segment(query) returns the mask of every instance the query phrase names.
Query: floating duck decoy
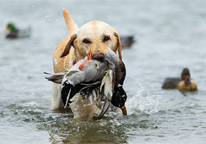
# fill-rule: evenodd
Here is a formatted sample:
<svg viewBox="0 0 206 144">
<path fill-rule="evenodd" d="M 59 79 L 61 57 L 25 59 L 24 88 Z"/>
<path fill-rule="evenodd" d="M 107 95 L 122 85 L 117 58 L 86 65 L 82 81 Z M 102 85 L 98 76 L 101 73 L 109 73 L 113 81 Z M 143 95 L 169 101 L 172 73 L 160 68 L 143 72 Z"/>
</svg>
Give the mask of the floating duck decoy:
<svg viewBox="0 0 206 144">
<path fill-rule="evenodd" d="M 176 89 L 183 90 L 192 91 L 197 90 L 197 84 L 193 81 L 191 80 L 190 73 L 188 68 L 184 68 L 181 75 L 181 79 L 180 77 L 170 77 L 165 79 L 162 86 L 163 89 Z"/>
<path fill-rule="evenodd" d="M 30 27 L 23 29 L 19 29 L 14 25 L 16 24 L 10 23 L 9 23 L 4 31 L 5 35 L 6 33 L 6 38 L 12 38 L 10 39 L 15 38 L 29 37 L 31 33 L 31 28 Z"/>
<path fill-rule="evenodd" d="M 112 50 L 109 50 L 105 55 L 105 61 L 101 62 L 92 58 L 91 51 L 86 58 L 81 60 L 75 64 L 72 68 L 65 73 L 58 73 L 54 74 L 49 77 L 46 77 L 48 80 L 62 85 L 61 92 L 61 96 L 65 109 L 71 103 L 72 103 L 71 99 L 78 93 L 80 93 L 84 99 L 88 99 L 89 102 L 92 103 L 96 100 L 99 102 L 103 101 L 104 103 L 103 107 L 98 117 L 100 119 L 107 111 L 111 102 L 115 106 L 120 108 L 125 116 L 127 113 L 125 105 L 124 105 L 127 98 L 126 92 L 124 90 L 122 86 L 126 75 L 126 70 L 124 64 Z"/>
<path fill-rule="evenodd" d="M 122 47 L 123 48 L 129 47 L 135 42 L 134 37 L 135 36 L 123 36 L 125 37 L 120 37 L 120 39 Z"/>
</svg>

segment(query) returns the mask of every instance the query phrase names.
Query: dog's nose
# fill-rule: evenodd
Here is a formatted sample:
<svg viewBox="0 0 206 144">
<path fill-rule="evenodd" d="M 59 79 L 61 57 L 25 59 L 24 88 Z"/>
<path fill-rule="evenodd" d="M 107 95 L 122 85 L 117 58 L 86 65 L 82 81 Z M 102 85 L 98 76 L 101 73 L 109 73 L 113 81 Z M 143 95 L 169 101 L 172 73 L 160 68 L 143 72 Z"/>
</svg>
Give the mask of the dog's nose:
<svg viewBox="0 0 206 144">
<path fill-rule="evenodd" d="M 98 60 L 99 61 L 103 61 L 105 57 L 106 56 L 102 53 L 96 53 L 92 55 L 92 58 Z"/>
</svg>

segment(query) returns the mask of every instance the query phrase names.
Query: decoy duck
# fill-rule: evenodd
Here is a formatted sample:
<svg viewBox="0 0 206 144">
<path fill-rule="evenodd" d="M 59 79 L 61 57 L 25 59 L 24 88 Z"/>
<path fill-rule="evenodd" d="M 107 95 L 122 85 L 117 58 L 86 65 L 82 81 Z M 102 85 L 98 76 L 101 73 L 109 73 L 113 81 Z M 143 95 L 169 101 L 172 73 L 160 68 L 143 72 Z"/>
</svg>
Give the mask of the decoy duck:
<svg viewBox="0 0 206 144">
<path fill-rule="evenodd" d="M 184 68 L 181 75 L 181 78 L 177 77 L 173 77 L 167 78 L 164 80 L 162 88 L 165 89 L 176 89 L 183 90 L 192 91 L 197 90 L 197 84 L 193 81 L 191 80 L 190 73 L 188 68 Z"/>
<path fill-rule="evenodd" d="M 78 93 L 80 93 L 84 99 L 88 99 L 89 102 L 92 103 L 95 101 L 98 103 L 103 101 L 104 103 L 103 107 L 98 117 L 100 119 L 107 111 L 111 102 L 115 106 L 120 108 L 125 116 L 127 113 L 125 105 L 124 105 L 127 98 L 126 92 L 124 90 L 122 86 L 126 75 L 126 71 L 124 63 L 120 60 L 118 56 L 110 49 L 105 55 L 105 61 L 103 62 L 98 61 L 92 58 L 91 51 L 86 58 L 81 60 L 75 64 L 72 68 L 65 73 L 60 73 L 54 74 L 49 77 L 46 77 L 48 80 L 56 83 L 61 84 L 61 97 L 65 108 L 70 105 L 72 98 Z"/>
<path fill-rule="evenodd" d="M 9 23 L 4 31 L 5 34 L 6 32 L 6 38 L 15 38 L 26 37 L 30 36 L 31 32 L 31 28 L 30 27 L 23 29 L 18 29 L 13 23 Z"/>
<path fill-rule="evenodd" d="M 123 48 L 129 47 L 135 42 L 134 37 L 135 36 L 123 36 L 125 37 L 120 37 L 120 39 L 122 47 Z"/>
</svg>

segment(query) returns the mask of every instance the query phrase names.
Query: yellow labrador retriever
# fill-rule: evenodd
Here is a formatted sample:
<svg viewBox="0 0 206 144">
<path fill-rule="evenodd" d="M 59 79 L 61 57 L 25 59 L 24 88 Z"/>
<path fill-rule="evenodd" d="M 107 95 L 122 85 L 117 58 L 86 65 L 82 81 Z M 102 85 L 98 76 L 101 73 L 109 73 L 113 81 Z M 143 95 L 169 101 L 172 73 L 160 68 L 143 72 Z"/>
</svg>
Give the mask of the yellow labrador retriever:
<svg viewBox="0 0 206 144">
<path fill-rule="evenodd" d="M 64 8 L 63 13 L 66 23 L 69 35 L 69 36 L 61 41 L 57 46 L 55 51 L 53 55 L 53 67 L 55 73 L 63 72 L 65 68 L 69 69 L 78 61 L 86 57 L 89 52 L 91 51 L 93 59 L 102 60 L 104 59 L 105 54 L 110 47 L 114 52 L 118 52 L 120 60 L 122 59 L 121 52 L 122 48 L 119 36 L 115 29 L 111 27 L 107 24 L 103 22 L 99 21 L 92 21 L 85 24 L 79 29 L 71 17 L 68 11 L 67 12 Z M 74 117 L 83 120 L 89 120 L 97 110 L 97 103 L 92 104 L 88 104 L 88 101 L 82 98 L 80 94 L 74 97 L 74 102 L 70 104 Z M 56 109 L 64 106 L 61 99 L 61 85 L 53 83 L 51 101 L 51 109 Z"/>
</svg>

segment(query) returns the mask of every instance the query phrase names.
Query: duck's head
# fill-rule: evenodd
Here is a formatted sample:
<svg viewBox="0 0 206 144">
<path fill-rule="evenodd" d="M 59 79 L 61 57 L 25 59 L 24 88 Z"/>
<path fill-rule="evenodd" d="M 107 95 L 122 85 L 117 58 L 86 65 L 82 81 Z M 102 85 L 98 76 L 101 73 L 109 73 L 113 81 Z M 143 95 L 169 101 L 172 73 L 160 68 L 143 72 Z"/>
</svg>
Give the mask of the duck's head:
<svg viewBox="0 0 206 144">
<path fill-rule="evenodd" d="M 12 23 L 9 23 L 4 31 L 4 33 L 7 33 L 8 31 L 12 32 L 16 32 L 17 30 L 16 26 Z"/>
<path fill-rule="evenodd" d="M 188 68 L 184 68 L 182 72 L 181 77 L 184 82 L 186 85 L 190 85 L 191 84 L 190 77 L 190 73 Z"/>
</svg>

